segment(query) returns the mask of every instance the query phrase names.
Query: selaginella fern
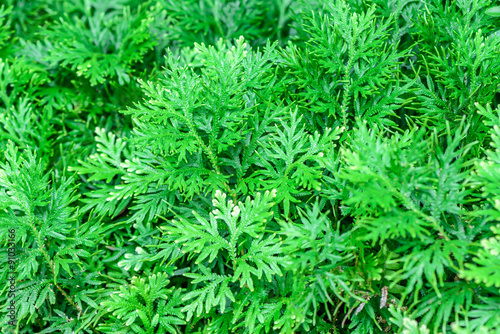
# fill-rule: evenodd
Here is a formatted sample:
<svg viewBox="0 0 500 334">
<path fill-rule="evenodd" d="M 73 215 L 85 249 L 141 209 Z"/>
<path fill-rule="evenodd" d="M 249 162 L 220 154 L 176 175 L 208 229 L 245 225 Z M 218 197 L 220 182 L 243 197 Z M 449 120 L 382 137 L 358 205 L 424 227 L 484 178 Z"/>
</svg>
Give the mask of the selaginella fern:
<svg viewBox="0 0 500 334">
<path fill-rule="evenodd" d="M 126 143 L 98 129 L 99 153 L 74 170 L 108 182 L 99 184 L 100 189 L 88 194 L 86 209 L 118 216 L 135 197 L 134 212 L 126 221 L 135 223 L 134 243 L 145 231 L 152 240 L 137 245 L 135 254 L 129 253 L 118 263 L 122 268 L 152 274 L 163 268 L 176 277 L 182 272 L 189 279 L 183 307 L 189 331 L 221 332 L 276 330 L 286 333 L 314 328 L 331 329 L 325 318 L 342 325 L 349 320 L 349 328 L 357 332 L 383 330 L 377 318 L 391 321 L 387 309 L 376 310 L 375 297 L 385 290 L 394 305 L 402 307 L 410 295 L 412 317 L 424 316 L 423 323 L 437 330 L 450 320 L 449 306 L 459 315 L 460 306 L 470 307 L 470 290 L 461 282 L 449 282 L 463 266 L 467 245 L 478 231 L 456 232 L 455 227 L 464 225 L 461 206 L 470 193 L 462 188 L 466 178 L 464 157 L 470 147 L 461 142 L 468 130 L 463 124 L 453 136 L 448 128 L 444 140 L 437 134 L 415 129 L 389 137 L 372 122 L 372 130 L 362 123 L 347 133 L 340 154 L 333 148 L 343 129 L 319 125 L 316 130 L 296 109 L 273 102 L 272 96 L 284 93 L 279 86 L 271 64 L 277 56 L 270 44 L 263 52 L 248 51 L 242 38 L 232 48 L 220 42 L 216 48 L 197 45 L 204 66 L 196 71 L 168 56 L 165 77 L 160 83 L 141 82 L 147 98 L 126 112 L 133 115 L 136 127 Z M 337 234 L 321 217 L 316 217 L 310 231 L 301 231 L 296 240 L 286 234 L 286 241 L 303 261 L 314 255 L 315 262 L 304 266 L 301 272 L 283 272 L 283 279 L 277 274 L 284 269 L 266 262 L 284 256 L 276 238 L 248 230 L 246 238 L 239 239 L 238 225 L 233 221 L 243 210 L 237 199 L 244 194 L 276 189 L 274 212 L 281 213 L 286 222 L 292 223 L 308 206 L 296 198 L 322 197 L 320 208 L 330 200 L 337 217 L 339 213 L 355 222 L 352 236 Z M 159 237 L 146 219 L 171 214 L 181 216 L 173 225 L 163 228 L 173 234 Z M 218 191 L 225 191 L 231 200 L 224 209 L 206 215 L 212 193 L 222 196 Z M 319 244 L 333 239 L 338 241 L 337 248 L 296 249 L 297 242 L 313 237 Z M 422 302 L 419 292 L 424 287 L 432 290 Z M 279 225 L 268 225 L 265 232 L 280 231 Z M 328 258 L 329 252 L 344 252 L 340 258 Z M 253 247 L 263 247 L 269 254 L 260 254 Z M 352 257 L 347 252 L 359 249 L 359 254 Z M 320 229 L 325 236 L 316 236 L 314 229 Z M 341 305 L 347 309 L 339 320 Z M 451 300 L 453 304 L 438 305 L 444 300 Z M 426 303 L 437 301 L 431 310 Z M 272 279 L 265 285 L 259 278 Z M 372 246 L 363 245 L 363 241 L 372 241 Z M 324 315 L 316 319 L 316 311 Z M 141 321 L 153 321 L 153 316 Z M 227 311 L 234 306 L 234 314 Z M 266 261 L 257 258 L 266 255 Z M 271 302 L 266 295 L 274 296 Z"/>
<path fill-rule="evenodd" d="M 500 328 L 500 317 L 498 317 L 500 296 L 500 226 L 497 222 L 500 218 L 500 177 L 499 173 L 500 159 L 500 112 L 497 108 L 494 112 L 489 105 L 483 106 L 476 104 L 480 115 L 484 116 L 484 122 L 490 129 L 492 150 L 486 152 L 487 159 L 478 162 L 475 167 L 473 179 L 470 186 L 481 189 L 482 197 L 486 200 L 483 207 L 477 213 L 493 223 L 490 228 L 479 242 L 479 248 L 472 261 L 466 264 L 460 273 L 461 277 L 485 286 L 488 291 L 488 296 L 481 297 L 481 303 L 473 305 L 469 315 L 473 320 L 466 327 L 468 332 L 481 331 L 486 332 L 488 328 Z"/>
<path fill-rule="evenodd" d="M 109 299 L 100 304 L 113 314 L 109 322 L 99 327 L 99 330 L 105 333 L 137 333 L 144 334 L 179 333 L 177 325 L 185 325 L 184 316 L 179 305 L 182 303 L 181 296 L 182 289 L 173 288 L 169 289 L 167 287 L 170 282 L 166 273 L 158 273 L 145 278 L 133 277 L 129 286 L 120 286 L 120 290 L 112 294 Z"/>
<path fill-rule="evenodd" d="M 174 46 L 185 47 L 197 43 L 215 44 L 220 37 L 230 40 L 243 35 L 255 46 L 265 44 L 268 39 L 275 40 L 281 40 L 291 28 L 286 24 L 290 19 L 291 8 L 300 6 L 300 4 L 289 1 L 273 1 L 263 2 L 256 0 L 247 0 L 243 2 L 231 1 L 212 2 L 208 0 L 187 0 L 180 2 L 172 2 L 160 1 L 159 6 L 167 15 L 172 22 L 166 35 L 168 39 L 172 41 Z M 198 13 L 194 17 L 193 13 Z"/>
<path fill-rule="evenodd" d="M 422 56 L 419 61 L 425 70 L 418 82 L 415 92 L 415 99 L 423 106 L 415 109 L 418 114 L 418 119 L 433 125 L 441 132 L 446 129 L 446 121 L 451 122 L 452 126 L 459 124 L 464 114 L 469 115 L 468 122 L 471 128 L 468 137 L 468 143 L 485 138 L 482 134 L 483 125 L 479 116 L 475 111 L 474 103 L 486 104 L 491 102 L 500 83 L 497 73 L 500 69 L 500 60 L 495 56 L 500 44 L 500 35 L 494 34 L 491 23 L 492 19 L 485 14 L 485 7 L 489 1 L 457 1 L 456 5 L 434 0 L 427 6 L 422 18 L 416 25 L 416 32 L 422 41 L 429 41 L 419 45 Z M 438 46 L 434 43 L 439 40 Z"/>
<path fill-rule="evenodd" d="M 36 96 L 40 94 L 40 87 L 47 83 L 48 76 L 46 71 L 31 64 L 23 59 L 8 59 L 0 59 L 0 147 L 5 151 L 8 139 L 21 149 L 32 147 L 37 147 L 41 154 L 41 158 L 46 161 L 51 152 L 54 141 L 54 130 L 50 123 L 55 121 L 54 112 L 37 102 Z M 38 116 L 35 110 L 37 106 L 44 109 L 44 113 Z"/>
<path fill-rule="evenodd" d="M 221 189 L 229 193 L 235 202 L 239 193 L 244 195 L 249 192 L 277 189 L 286 217 L 292 211 L 290 202 L 299 202 L 295 197 L 309 195 L 320 187 L 321 170 L 315 161 L 328 153 L 334 147 L 330 144 L 338 137 L 340 129 L 325 129 L 311 133 L 306 130 L 303 119 L 289 108 L 273 102 L 273 96 L 279 93 L 271 64 L 278 57 L 273 45 L 267 45 L 263 52 L 248 50 L 242 37 L 230 49 L 220 41 L 216 48 L 196 45 L 204 65 L 199 75 L 189 67 L 179 65 L 172 55 L 168 55 L 165 76 L 159 83 L 140 82 L 147 97 L 144 102 L 125 112 L 132 115 L 136 124 L 132 137 L 125 143 L 108 140 L 99 129 L 97 139 L 104 144 L 97 147 L 101 156 L 94 155 L 81 167 L 75 166 L 71 169 L 84 174 L 93 173 L 92 179 L 101 179 L 113 175 L 119 176 L 120 185 L 101 185 L 102 189 L 90 194 L 86 210 L 96 206 L 101 213 L 118 214 L 134 195 L 137 205 L 132 208 L 142 210 L 132 218 L 142 224 L 147 209 L 150 217 L 165 213 L 167 208 L 156 194 L 162 192 L 168 196 L 170 205 L 195 198 L 204 197 L 206 193 Z M 135 153 L 127 155 L 127 150 Z"/>
<path fill-rule="evenodd" d="M 133 278 L 131 288 L 122 288 L 119 294 L 112 294 L 112 299 L 102 304 L 116 316 L 115 322 L 101 328 L 106 332 L 114 332 L 124 320 L 128 330 L 123 333 L 179 333 L 175 326 L 187 322 L 191 332 L 198 327 L 197 323 L 204 319 L 209 332 L 217 331 L 213 328 L 223 328 L 219 333 L 228 332 L 230 328 L 245 327 L 245 333 L 260 333 L 264 327 L 269 328 L 282 307 L 286 306 L 285 300 L 277 292 L 275 298 L 270 295 L 277 278 L 283 276 L 281 243 L 277 235 L 267 229 L 273 213 L 270 209 L 276 196 L 276 191 L 256 195 L 254 199 L 249 198 L 236 204 L 220 191 L 216 191 L 212 204 L 214 208 L 207 219 L 193 210 L 191 220 L 181 216 L 172 222 L 161 226 L 162 233 L 161 242 L 177 245 L 179 251 L 159 258 L 170 266 L 183 266 L 183 276 L 187 278 L 187 289 L 176 289 L 174 293 L 167 288 L 169 281 L 166 275 L 158 274 L 148 277 L 149 284 L 142 278 Z M 250 314 L 242 309 L 248 307 L 248 302 L 253 310 Z M 176 306 L 183 304 L 182 309 Z"/>
<path fill-rule="evenodd" d="M 112 315 L 100 329 L 105 332 L 117 331 L 125 326 L 122 333 L 151 333 L 162 332 L 177 333 L 180 329 L 174 325 L 184 325 L 189 333 L 265 333 L 272 332 L 289 333 L 303 330 L 322 333 L 336 328 L 331 322 L 338 317 L 340 300 L 354 310 L 362 305 L 374 313 L 374 305 L 367 304 L 366 289 L 363 293 L 354 291 L 351 281 L 365 281 L 357 270 L 376 275 L 381 269 L 359 268 L 351 251 L 362 245 L 351 241 L 351 232 L 343 233 L 333 228 L 332 223 L 321 210 L 320 204 L 316 203 L 306 212 L 300 211 L 301 219 L 296 221 L 275 221 L 272 208 L 277 197 L 276 191 L 257 193 L 255 197 L 236 204 L 224 193 L 216 191 L 212 203 L 213 209 L 210 213 L 192 211 L 189 218 L 182 215 L 161 225 L 160 248 L 167 250 L 154 256 L 155 260 L 165 264 L 171 278 L 161 273 L 140 278 L 132 277 L 131 287 L 121 287 L 111 294 L 111 299 L 102 303 Z M 129 268 L 143 259 L 128 257 L 124 264 Z M 369 325 L 376 319 L 365 316 L 364 323 Z M 329 321 L 317 315 L 327 312 Z M 146 288 L 148 280 L 152 282 L 151 291 Z M 144 254 L 145 250 L 137 249 L 138 255 Z M 374 265 L 386 263 L 375 260 Z M 384 258 L 376 254 L 380 261 Z M 178 288 L 179 284 L 187 288 Z M 372 262 L 365 260 L 365 265 Z"/>
<path fill-rule="evenodd" d="M 350 281 L 362 279 L 357 273 L 350 272 L 346 269 L 354 265 L 355 258 L 351 252 L 356 246 L 350 242 L 351 232 L 340 233 L 338 223 L 336 230 L 327 216 L 328 212 L 322 213 L 320 204 L 317 202 L 306 211 L 300 210 L 300 219 L 294 222 L 281 222 L 281 233 L 285 239 L 283 249 L 286 254 L 285 266 L 292 287 L 290 296 L 287 302 L 287 310 L 297 323 L 307 331 L 315 330 L 319 332 L 318 328 L 327 331 L 336 328 L 331 322 L 338 317 L 339 305 L 343 303 L 349 303 L 349 297 L 354 297 L 354 303 L 360 304 L 363 300 L 351 291 Z M 319 317 L 320 310 L 327 313 L 327 318 Z M 300 327 L 297 325 L 288 329 L 295 330 Z"/>
<path fill-rule="evenodd" d="M 152 20 L 145 6 L 138 6 L 134 8 L 130 6 L 121 6 L 109 1 L 89 2 L 77 1 L 68 10 L 72 12 L 71 16 L 66 14 L 65 17 L 48 29 L 44 31 L 44 35 L 56 43 L 51 51 L 50 59 L 59 63 L 64 67 L 68 67 L 78 76 L 82 76 L 90 81 L 91 85 L 104 84 L 109 78 L 116 78 L 120 85 L 130 82 L 133 72 L 132 65 L 141 60 L 145 53 L 156 44 L 150 36 L 149 26 Z"/>
<path fill-rule="evenodd" d="M 402 85 L 396 79 L 400 71 L 397 66 L 399 61 L 408 55 L 408 50 L 398 51 L 396 47 L 388 43 L 390 19 L 380 20 L 375 16 L 375 6 L 364 13 L 358 14 L 352 11 L 349 5 L 343 0 L 327 5 L 325 9 L 318 14 L 314 12 L 303 12 L 304 29 L 309 37 L 306 48 L 300 49 L 291 43 L 283 53 L 285 69 L 289 76 L 289 92 L 293 100 L 300 101 L 302 108 L 307 108 L 308 121 L 314 126 L 330 127 L 351 125 L 356 118 L 367 119 L 378 123 L 395 124 L 389 118 L 405 101 L 404 94 L 408 92 L 412 82 Z"/>
<path fill-rule="evenodd" d="M 19 266 L 17 309 L 21 332 L 190 333 L 494 333 L 499 325 L 498 256 L 499 251 L 498 116 L 487 106 L 476 113 L 474 102 L 498 104 L 498 22 L 484 15 L 491 0 L 365 1 L 177 1 L 99 0 L 19 2 L 8 0 L 13 6 L 0 11 L 0 141 L 0 219 L 2 238 L 15 227 Z M 81 176 L 81 186 L 65 177 L 68 165 Z M 83 197 L 77 211 L 76 192 Z M 25 22 L 39 12 L 43 18 Z M 276 43 L 265 39 L 276 35 Z"/>
<path fill-rule="evenodd" d="M 83 224 L 78 222 L 79 214 L 71 204 L 79 197 L 74 194 L 73 179 L 62 178 L 57 184 L 50 182 L 50 174 L 43 171 L 44 166 L 29 149 L 22 156 L 15 145 L 10 141 L 5 152 L 6 162 L 0 164 L 0 234 L 3 239 L 14 230 L 17 265 L 16 279 L 18 292 L 15 296 L 18 324 L 68 332 L 97 316 L 94 311 L 98 294 L 92 287 L 96 273 L 84 273 L 89 267 L 91 253 L 82 247 L 92 247 L 96 245 L 103 230 L 102 226 L 93 220 Z M 6 260 L 8 248 L 2 248 L 2 258 Z M 8 322 L 7 314 L 2 317 L 2 327 Z M 4 281 L 8 272 L 3 270 L 1 276 Z M 2 302 L 6 301 L 7 295 L 2 295 Z"/>
<path fill-rule="evenodd" d="M 7 7 L 3 4 L 0 8 L 0 49 L 4 48 L 5 46 L 4 42 L 11 38 L 11 33 L 12 33 L 9 28 L 11 28 L 6 24 L 8 13 L 9 15 L 12 11 L 12 7 Z"/>
<path fill-rule="evenodd" d="M 472 290 L 462 281 L 449 282 L 450 278 L 457 277 L 463 267 L 469 244 L 478 233 L 476 228 L 466 227 L 470 213 L 462 208 L 471 192 L 465 188 L 468 175 L 463 169 L 467 164 L 466 155 L 470 145 L 463 144 L 468 128 L 462 124 L 452 136 L 450 129 L 444 140 L 445 150 L 439 143 L 438 137 L 421 129 L 416 129 L 388 137 L 381 136 L 377 127 L 368 128 L 365 123 L 360 123 L 357 130 L 340 153 L 340 167 L 335 156 L 331 157 L 325 166 L 332 171 L 332 187 L 341 185 L 343 190 L 325 194 L 328 198 L 342 201 L 344 214 L 352 216 L 355 222 L 353 236 L 360 241 L 370 241 L 374 244 L 386 245 L 396 256 L 401 265 L 390 269 L 385 265 L 379 266 L 383 271 L 382 283 L 387 284 L 390 295 L 401 303 L 410 295 L 412 302 L 412 316 L 421 317 L 424 324 L 436 330 L 446 324 L 452 311 L 443 311 L 453 309 L 456 315 L 460 314 L 460 307 L 468 308 L 471 304 Z M 362 276 L 370 281 L 380 280 L 375 270 Z M 423 287 L 431 289 L 421 302 L 419 292 Z M 365 259 L 359 259 L 365 263 L 368 257 L 365 253 Z M 401 281 L 406 286 L 402 290 Z M 359 322 L 359 326 L 364 326 L 364 322 Z"/>
</svg>

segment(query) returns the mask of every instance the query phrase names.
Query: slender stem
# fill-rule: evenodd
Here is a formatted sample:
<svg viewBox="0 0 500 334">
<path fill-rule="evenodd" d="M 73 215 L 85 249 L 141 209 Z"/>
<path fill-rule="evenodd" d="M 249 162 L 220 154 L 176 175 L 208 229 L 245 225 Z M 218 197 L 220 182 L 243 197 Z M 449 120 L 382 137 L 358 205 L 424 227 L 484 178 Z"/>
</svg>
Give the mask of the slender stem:
<svg viewBox="0 0 500 334">
<path fill-rule="evenodd" d="M 344 81 L 346 81 L 346 85 L 344 89 L 343 97 L 342 102 L 341 109 L 343 120 L 343 125 L 346 130 L 347 128 L 347 110 L 350 100 L 349 96 L 351 88 L 351 83 L 350 72 L 353 65 L 354 57 L 356 52 L 354 50 L 354 42 L 355 36 L 353 36 L 349 44 L 349 58 L 347 66 L 345 67 L 344 76 Z"/>
<path fill-rule="evenodd" d="M 417 209 L 413 203 L 405 196 L 401 192 L 396 189 L 394 189 L 390 181 L 389 181 L 384 177 L 380 177 L 385 184 L 393 194 L 403 201 L 406 207 L 419 216 L 425 220 L 433 224 L 434 227 L 438 230 L 445 240 L 449 241 L 450 240 L 443 228 L 439 224 L 433 217 L 429 216 Z M 371 172 L 374 177 L 380 176 L 372 172 Z"/>
<path fill-rule="evenodd" d="M 211 163 L 217 175 L 221 174 L 220 168 L 217 162 L 216 157 L 210 144 L 207 146 L 202 140 L 196 131 L 193 123 L 187 118 L 189 128 L 190 130 L 190 134 L 194 137 L 198 144 L 205 152 L 208 156 Z M 232 196 L 234 203 L 237 203 L 237 199 L 236 194 L 229 186 L 225 181 L 224 186 L 226 191 Z"/>
<path fill-rule="evenodd" d="M 33 223 L 29 223 L 34 232 L 37 238 L 40 250 L 45 258 L 50 268 L 53 275 L 54 283 L 54 284 L 57 288 L 63 295 L 70 304 L 77 310 L 79 315 L 81 315 L 82 311 L 78 306 L 71 298 L 71 297 L 67 295 L 65 291 L 61 288 L 57 282 L 57 277 L 55 271 L 55 267 L 53 261 L 51 261 L 49 256 L 47 252 L 44 250 L 44 246 L 41 239 L 39 232 L 36 229 Z"/>
</svg>

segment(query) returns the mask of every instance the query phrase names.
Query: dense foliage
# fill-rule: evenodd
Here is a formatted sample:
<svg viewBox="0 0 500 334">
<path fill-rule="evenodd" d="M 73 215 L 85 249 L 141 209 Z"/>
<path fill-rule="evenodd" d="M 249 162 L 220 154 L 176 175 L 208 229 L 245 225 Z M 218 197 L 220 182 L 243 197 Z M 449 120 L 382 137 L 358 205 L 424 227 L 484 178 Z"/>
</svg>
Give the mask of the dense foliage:
<svg viewBox="0 0 500 334">
<path fill-rule="evenodd" d="M 1 323 L 3 333 L 352 333 L 483 333 L 500 334 L 500 6 L 492 0 L 75 0 L 0 0 L 0 155 Z M 9 267 L 15 263 L 15 295 L 11 293 Z M 10 304 L 15 304 L 15 323 L 11 322 Z"/>
</svg>

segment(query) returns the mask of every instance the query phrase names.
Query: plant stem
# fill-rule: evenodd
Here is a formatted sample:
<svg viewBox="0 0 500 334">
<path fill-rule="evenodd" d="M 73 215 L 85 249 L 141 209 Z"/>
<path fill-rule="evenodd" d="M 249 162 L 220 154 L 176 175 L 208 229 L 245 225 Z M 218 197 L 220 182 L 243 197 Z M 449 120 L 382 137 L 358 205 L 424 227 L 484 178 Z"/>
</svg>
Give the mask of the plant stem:
<svg viewBox="0 0 500 334">
<path fill-rule="evenodd" d="M 55 271 L 55 267 L 53 261 L 51 261 L 49 255 L 45 250 L 39 233 L 36 229 L 33 223 L 29 223 L 34 232 L 37 238 L 40 250 L 44 256 L 50 268 L 53 275 L 54 283 L 54 284 L 57 288 L 63 295 L 66 299 L 77 311 L 80 316 L 82 313 L 82 311 L 78 306 L 71 298 L 71 297 L 67 295 L 65 291 L 61 288 L 57 282 L 57 277 Z"/>
</svg>

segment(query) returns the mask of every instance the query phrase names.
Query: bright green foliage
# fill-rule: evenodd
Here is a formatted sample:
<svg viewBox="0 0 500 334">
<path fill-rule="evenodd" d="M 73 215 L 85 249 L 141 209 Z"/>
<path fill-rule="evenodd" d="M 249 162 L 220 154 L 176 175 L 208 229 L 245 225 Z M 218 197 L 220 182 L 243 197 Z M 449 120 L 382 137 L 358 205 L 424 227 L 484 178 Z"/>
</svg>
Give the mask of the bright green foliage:
<svg viewBox="0 0 500 334">
<path fill-rule="evenodd" d="M 394 115 L 394 110 L 406 101 L 401 96 L 409 91 L 410 84 L 403 84 L 395 79 L 401 75 L 397 67 L 399 60 L 407 55 L 407 50 L 398 52 L 395 45 L 389 45 L 388 34 L 391 18 L 379 22 L 374 14 L 375 8 L 370 8 L 366 13 L 358 14 L 350 10 L 345 1 L 339 1 L 329 5 L 326 14 L 317 16 L 314 12 L 305 16 L 304 28 L 310 38 L 304 51 L 291 44 L 284 50 L 285 71 L 291 74 L 289 81 L 290 86 L 289 90 L 295 100 L 301 101 L 313 118 L 310 122 L 321 126 L 328 119 L 326 125 L 331 127 L 335 124 L 347 125 L 350 118 L 370 119 L 377 123 L 394 124 L 388 116 Z"/>
<path fill-rule="evenodd" d="M 89 3 L 78 0 L 76 6 L 68 9 L 72 16 L 68 15 L 46 32 L 46 37 L 55 44 L 49 59 L 58 62 L 63 67 L 68 67 L 78 75 L 90 80 L 91 85 L 102 83 L 109 77 L 117 77 L 120 84 L 130 82 L 132 64 L 141 60 L 146 52 L 153 47 L 155 43 L 150 37 L 149 27 L 151 20 L 143 6 L 139 6 L 133 13 L 128 5 L 117 10 L 115 1 L 97 1 Z"/>
<path fill-rule="evenodd" d="M 475 173 L 475 182 L 473 186 L 481 186 L 482 195 L 488 202 L 487 208 L 483 211 L 487 216 L 489 220 L 500 220 L 500 124 L 500 113 L 497 109 L 495 114 L 491 109 L 490 104 L 485 107 L 477 105 L 481 114 L 485 116 L 485 124 L 490 128 L 491 138 L 491 145 L 495 151 L 488 150 L 486 153 L 488 159 L 477 163 Z M 462 272 L 462 276 L 468 279 L 483 283 L 487 286 L 494 286 L 500 289 L 500 225 L 492 225 L 490 228 L 492 234 L 489 238 L 485 238 L 480 241 L 481 248 L 479 250 L 473 264 L 466 264 L 467 269 Z"/>
<path fill-rule="evenodd" d="M 320 304 L 330 304 L 335 305 L 333 298 L 345 300 L 343 291 L 349 291 L 349 279 L 357 278 L 344 274 L 344 270 L 351 266 L 353 257 L 350 253 L 354 248 L 349 242 L 350 233 L 340 234 L 338 230 L 334 230 L 326 216 L 320 214 L 320 208 L 317 204 L 307 214 L 301 213 L 301 220 L 297 223 L 284 223 L 282 233 L 287 237 L 284 247 L 288 254 L 287 267 L 293 274 L 294 293 L 292 293 L 292 307 L 296 307 L 299 311 L 300 316 L 297 321 L 301 322 L 306 320 L 307 311 L 313 308 L 313 325 L 317 321 L 316 316 Z M 305 286 L 307 293 L 302 292 Z"/>
<path fill-rule="evenodd" d="M 263 191 L 276 189 L 279 194 L 278 201 L 283 202 L 285 216 L 289 215 L 291 202 L 298 202 L 295 196 L 309 195 L 312 189 L 320 190 L 321 169 L 313 162 L 319 156 L 327 154 L 332 148 L 331 143 L 339 132 L 326 129 L 322 135 L 317 131 L 312 134 L 306 130 L 296 111 L 286 116 L 287 109 L 261 97 L 272 92 L 272 85 L 270 63 L 278 57 L 274 51 L 275 45 L 267 45 L 262 54 L 247 51 L 244 39 L 239 39 L 230 50 L 221 42 L 217 45 L 218 49 L 197 45 L 204 66 L 199 76 L 186 66 L 181 67 L 170 54 L 167 60 L 169 67 L 161 84 L 141 83 L 147 97 L 144 103 L 126 112 L 132 114 L 137 125 L 130 143 L 142 151 L 141 155 L 136 157 L 126 154 L 125 144 L 120 141 L 115 142 L 111 134 L 107 140 L 98 128 L 101 155 L 90 156 L 91 160 L 82 167 L 71 168 L 81 173 L 94 173 L 90 180 L 108 178 L 119 174 L 125 183 L 94 193 L 85 208 L 96 206 L 102 212 L 119 213 L 132 195 L 137 197 L 137 202 L 149 207 L 151 216 L 165 213 L 166 208 L 154 196 L 160 187 L 176 193 L 186 199 L 218 189 L 228 190 L 233 187 L 244 194 L 257 190 Z M 289 123 L 282 131 L 276 126 L 283 121 Z M 101 201 L 105 197 L 108 203 Z"/>
<path fill-rule="evenodd" d="M 319 0 L 144 0 L 4 0 L 0 5 L 0 153 L 0 277 L 5 284 L 0 293 L 1 333 L 182 333 L 209 334 L 251 333 L 498 334 L 500 326 L 500 80 L 500 24 L 497 4 L 490 0 Z M 15 265 L 15 295 L 10 294 L 9 270 Z M 8 324 L 11 303 L 15 303 L 16 326 Z"/>
<path fill-rule="evenodd" d="M 120 286 L 120 290 L 110 295 L 111 298 L 101 303 L 108 311 L 113 313 L 113 323 L 104 325 L 99 328 L 103 333 L 126 333 L 130 331 L 124 330 L 123 322 L 125 322 L 125 326 L 130 328 L 132 333 L 177 333 L 176 326 L 186 324 L 183 320 L 183 314 L 178 306 L 181 302 L 180 294 L 182 293 L 180 289 L 173 291 L 166 288 L 169 283 L 168 276 L 165 274 L 150 275 L 147 280 L 144 278 L 134 277 L 129 287 Z"/>
<path fill-rule="evenodd" d="M 169 21 L 169 29 L 166 33 L 166 38 L 170 39 L 175 45 L 191 47 L 194 43 L 204 43 L 215 44 L 220 37 L 230 40 L 235 39 L 243 35 L 258 44 L 265 44 L 267 38 L 281 40 L 289 28 L 286 24 L 290 17 L 290 7 L 298 5 L 288 0 L 278 0 L 262 1 L 254 0 L 234 1 L 230 0 L 218 1 L 200 0 L 175 1 L 163 0 L 159 2 L 159 8 L 166 13 Z M 193 13 L 198 13 L 194 17 Z"/>
<path fill-rule="evenodd" d="M 467 270 L 463 271 L 462 276 L 468 279 L 474 280 L 479 283 L 483 283 L 487 286 L 491 286 L 500 287 L 500 281 L 499 277 L 500 271 L 499 259 L 500 253 L 500 226 L 490 227 L 495 236 L 490 238 L 481 240 L 482 249 L 478 250 L 477 256 L 474 260 L 475 264 L 468 265 Z"/>
<path fill-rule="evenodd" d="M 100 293 L 95 286 L 100 283 L 95 279 L 95 273 L 85 273 L 82 269 L 88 266 L 91 254 L 88 250 L 96 246 L 104 229 L 100 224 L 94 221 L 80 222 L 78 213 L 70 206 L 77 198 L 74 194 L 72 179 L 62 179 L 60 185 L 52 186 L 48 174 L 43 172 L 41 164 L 30 150 L 26 151 L 26 157 L 21 156 L 11 141 L 6 150 L 6 163 L 0 165 L 0 200 L 2 213 L 0 219 L 2 239 L 10 229 L 16 229 L 16 253 L 19 262 L 17 268 L 17 278 L 21 283 L 19 287 L 20 291 L 16 296 L 17 308 L 16 317 L 26 325 L 46 326 L 55 329 L 73 328 L 91 320 L 95 315 L 92 310 L 97 306 L 96 301 Z M 66 319 L 46 322 L 53 311 L 71 316 L 71 320 Z M 8 271 L 2 271 L 2 279 L 6 280 Z M 56 298 L 56 287 L 62 294 Z M 5 302 L 8 296 L 3 296 L 1 301 Z M 3 258 L 8 255 L 3 250 Z M 3 323 L 9 320 L 4 316 Z"/>
<path fill-rule="evenodd" d="M 483 139 L 475 135 L 481 130 L 482 124 L 477 116 L 474 103 L 486 104 L 492 100 L 500 84 L 499 80 L 496 74 L 500 68 L 499 59 L 495 55 L 500 43 L 500 35 L 491 33 L 490 20 L 485 14 L 485 8 L 488 4 L 489 0 L 469 1 L 456 1 L 456 5 L 447 3 L 443 8 L 441 1 L 431 1 L 417 27 L 424 41 L 430 42 L 418 44 L 422 47 L 423 71 L 426 77 L 425 81 L 421 80 L 415 93 L 423 108 L 418 108 L 417 112 L 422 113 L 421 119 L 432 123 L 439 129 L 445 128 L 445 121 L 450 121 L 457 126 L 464 114 L 468 115 L 468 123 L 471 128 L 470 141 Z M 438 45 L 435 40 L 441 40 Z"/>
<path fill-rule="evenodd" d="M 172 222 L 172 226 L 162 226 L 162 230 L 167 234 L 161 241 L 172 242 L 181 245 L 181 253 L 188 254 L 188 258 L 193 261 L 199 272 L 184 273 L 196 288 L 184 295 L 183 299 L 187 303 L 183 309 L 189 321 L 194 316 L 199 317 L 204 313 L 209 313 L 216 305 L 221 314 L 225 313 L 232 303 L 236 303 L 235 296 L 251 294 L 265 288 L 265 281 L 272 283 L 274 275 L 283 276 L 280 266 L 283 260 L 280 242 L 275 233 L 264 233 L 269 217 L 273 215 L 269 210 L 277 191 L 266 192 L 262 197 L 259 192 L 253 201 L 248 196 L 244 203 L 240 202 L 236 205 L 231 200 L 227 201 L 225 195 L 218 190 L 213 201 L 213 205 L 216 209 L 211 212 L 208 220 L 193 211 L 197 224 L 186 220 L 181 217 L 179 221 Z M 249 318 L 245 319 L 251 333 L 258 322 L 264 322 L 259 310 L 255 310 L 254 319 Z M 236 315 L 232 322 L 236 322 L 240 318 Z M 258 301 L 250 299 L 252 303 Z"/>
<path fill-rule="evenodd" d="M 486 154 L 487 158 L 485 160 L 477 162 L 475 173 L 476 174 L 475 181 L 472 186 L 477 187 L 481 187 L 482 195 L 489 203 L 491 207 L 487 211 L 489 219 L 500 220 L 500 172 L 499 168 L 500 164 L 500 111 L 493 112 L 490 105 L 486 105 L 486 108 L 478 104 L 479 113 L 485 116 L 484 122 L 488 129 L 491 136 L 491 142 L 488 143 L 495 150 L 487 149 Z"/>
<path fill-rule="evenodd" d="M 0 9 L 0 47 L 3 47 L 4 43 L 10 36 L 9 26 L 6 23 L 6 19 L 7 15 L 11 13 L 12 9 L 11 7 L 6 8 L 4 4 Z"/>
</svg>

